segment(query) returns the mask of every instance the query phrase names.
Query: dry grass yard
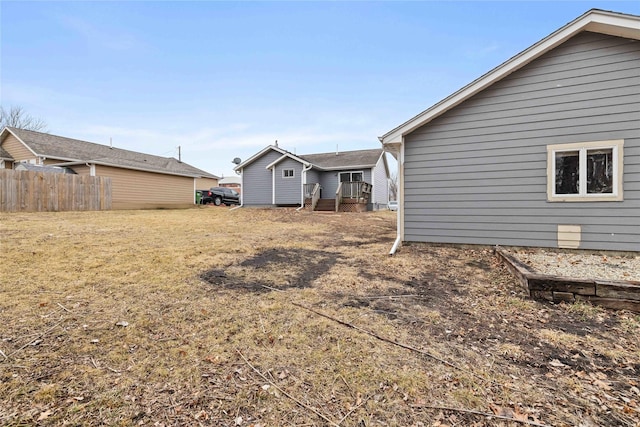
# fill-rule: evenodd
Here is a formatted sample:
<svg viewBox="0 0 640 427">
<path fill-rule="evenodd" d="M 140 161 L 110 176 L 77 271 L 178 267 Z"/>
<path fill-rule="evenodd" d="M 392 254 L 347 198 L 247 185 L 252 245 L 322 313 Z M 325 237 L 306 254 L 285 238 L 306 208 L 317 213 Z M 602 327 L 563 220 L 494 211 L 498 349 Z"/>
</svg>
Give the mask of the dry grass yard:
<svg viewBox="0 0 640 427">
<path fill-rule="evenodd" d="M 0 425 L 222 426 L 640 426 L 640 315 L 579 305 L 551 305 L 528 300 L 488 248 L 464 248 L 417 244 L 403 247 L 393 258 L 387 255 L 395 235 L 395 216 L 388 212 L 360 214 L 313 214 L 291 210 L 231 210 L 206 206 L 189 210 L 0 214 L 1 261 L 0 277 Z"/>
</svg>

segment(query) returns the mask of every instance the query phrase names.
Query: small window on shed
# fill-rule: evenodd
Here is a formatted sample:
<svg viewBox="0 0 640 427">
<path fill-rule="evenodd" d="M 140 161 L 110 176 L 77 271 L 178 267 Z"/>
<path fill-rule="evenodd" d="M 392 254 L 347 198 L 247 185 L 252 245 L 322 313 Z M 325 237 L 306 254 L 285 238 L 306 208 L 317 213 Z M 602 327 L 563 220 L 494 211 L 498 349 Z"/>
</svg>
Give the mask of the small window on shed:
<svg viewBox="0 0 640 427">
<path fill-rule="evenodd" d="M 283 178 L 293 178 L 294 176 L 294 169 L 283 169 Z"/>
</svg>

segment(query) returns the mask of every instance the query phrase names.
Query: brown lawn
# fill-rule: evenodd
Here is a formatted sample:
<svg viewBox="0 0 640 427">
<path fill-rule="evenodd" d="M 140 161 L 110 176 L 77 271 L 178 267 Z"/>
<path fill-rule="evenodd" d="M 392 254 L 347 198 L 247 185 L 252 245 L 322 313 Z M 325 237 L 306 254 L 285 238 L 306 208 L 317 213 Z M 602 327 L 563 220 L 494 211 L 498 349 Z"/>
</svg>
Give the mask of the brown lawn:
<svg viewBox="0 0 640 427">
<path fill-rule="evenodd" d="M 387 255 L 395 236 L 395 216 L 388 212 L 360 214 L 313 214 L 291 210 L 258 210 L 203 207 L 189 210 L 18 214 L 0 214 L 1 261 L 0 266 L 0 425 L 30 425 L 393 426 L 504 426 L 527 425 L 572 426 L 640 426 L 640 315 L 610 311 L 585 305 L 550 305 L 528 300 L 488 248 L 417 244 L 405 246 L 393 257 Z"/>
</svg>

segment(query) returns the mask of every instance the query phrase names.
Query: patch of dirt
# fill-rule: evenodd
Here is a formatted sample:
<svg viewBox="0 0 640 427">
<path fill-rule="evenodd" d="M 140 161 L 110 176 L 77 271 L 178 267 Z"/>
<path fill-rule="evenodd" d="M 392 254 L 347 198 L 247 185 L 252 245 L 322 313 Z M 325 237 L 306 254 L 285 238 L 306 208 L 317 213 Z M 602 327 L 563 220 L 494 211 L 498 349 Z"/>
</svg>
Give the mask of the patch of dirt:
<svg viewBox="0 0 640 427">
<path fill-rule="evenodd" d="M 338 254 L 319 250 L 272 248 L 261 252 L 241 262 L 236 266 L 231 266 L 226 271 L 216 268 L 206 271 L 200 275 L 201 279 L 208 283 L 228 289 L 243 290 L 258 293 L 264 293 L 276 290 L 284 290 L 292 288 L 307 288 L 312 286 L 313 282 L 327 272 L 337 262 Z M 272 280 L 257 280 L 255 279 L 265 275 L 266 271 Z M 243 273 L 234 275 L 233 271 L 238 271 L 238 266 Z"/>
</svg>

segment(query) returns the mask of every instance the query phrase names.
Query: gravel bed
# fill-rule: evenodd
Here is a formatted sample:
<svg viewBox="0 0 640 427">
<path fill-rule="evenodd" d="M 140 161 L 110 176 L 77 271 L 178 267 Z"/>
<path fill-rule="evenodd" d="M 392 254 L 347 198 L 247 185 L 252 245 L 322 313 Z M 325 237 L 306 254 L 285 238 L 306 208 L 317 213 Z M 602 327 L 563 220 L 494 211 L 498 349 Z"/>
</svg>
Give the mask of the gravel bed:
<svg viewBox="0 0 640 427">
<path fill-rule="evenodd" d="M 526 264 L 537 273 L 551 275 L 585 279 L 617 280 L 630 281 L 640 281 L 640 254 L 632 255 L 617 255 L 558 252 L 546 250 L 511 250 L 510 253 L 522 262 Z"/>
</svg>

